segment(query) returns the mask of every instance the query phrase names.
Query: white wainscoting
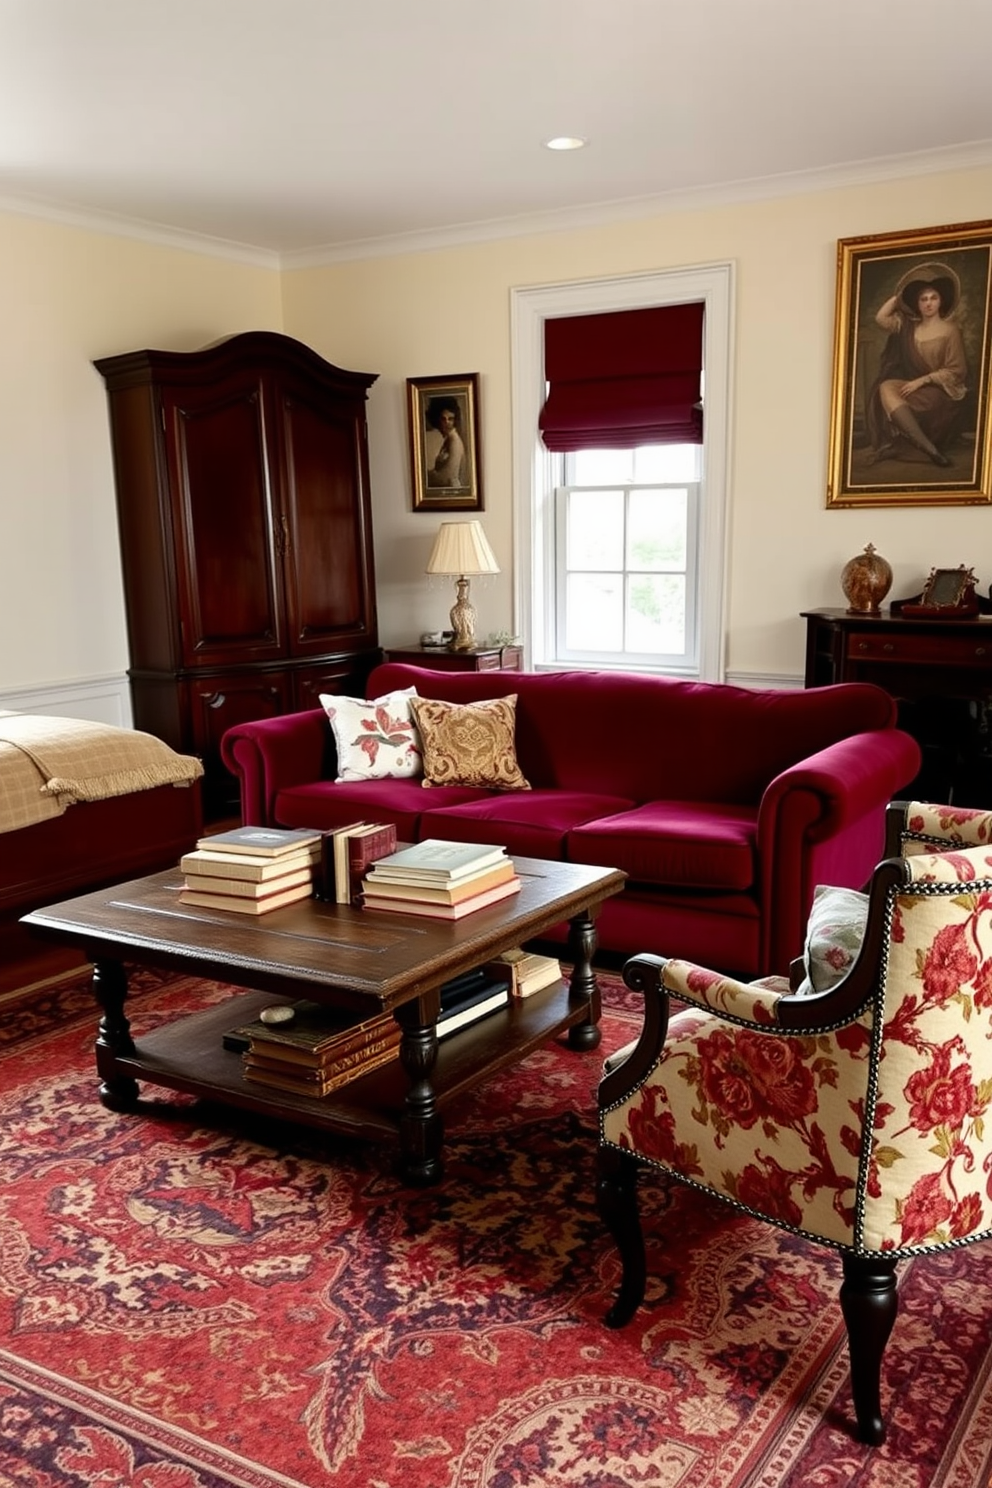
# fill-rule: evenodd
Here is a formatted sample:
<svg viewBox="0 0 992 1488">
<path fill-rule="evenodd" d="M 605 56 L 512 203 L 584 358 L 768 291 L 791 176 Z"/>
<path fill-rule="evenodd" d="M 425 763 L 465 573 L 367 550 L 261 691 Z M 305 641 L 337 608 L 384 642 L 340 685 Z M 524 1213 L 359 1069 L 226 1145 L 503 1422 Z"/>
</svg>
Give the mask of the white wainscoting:
<svg viewBox="0 0 992 1488">
<path fill-rule="evenodd" d="M 0 710 L 82 719 L 118 727 L 133 728 L 130 692 L 126 675 L 83 679 L 68 682 L 0 690 Z"/>
<path fill-rule="evenodd" d="M 772 674 L 765 675 L 754 673 L 735 673 L 727 671 L 724 678 L 726 683 L 746 688 L 761 690 L 803 690 L 805 685 L 803 676 Z"/>
</svg>

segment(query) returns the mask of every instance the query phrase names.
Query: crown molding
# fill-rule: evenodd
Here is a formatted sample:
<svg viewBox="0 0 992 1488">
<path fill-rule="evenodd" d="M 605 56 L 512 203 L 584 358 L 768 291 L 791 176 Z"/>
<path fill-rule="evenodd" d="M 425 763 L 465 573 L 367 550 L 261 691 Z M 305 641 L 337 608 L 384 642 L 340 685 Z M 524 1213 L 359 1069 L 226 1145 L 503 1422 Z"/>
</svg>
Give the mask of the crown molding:
<svg viewBox="0 0 992 1488">
<path fill-rule="evenodd" d="M 395 234 L 282 251 L 186 231 L 135 218 L 62 205 L 37 198 L 0 195 L 0 212 L 51 221 L 92 232 L 135 239 L 147 243 L 277 271 L 290 271 L 352 261 L 430 252 L 514 238 L 598 227 L 685 211 L 696 211 L 928 175 L 984 168 L 992 165 L 992 138 L 948 148 L 871 159 L 842 165 L 690 188 L 539 213 L 531 213 L 459 224 L 424 232 Z"/>
<path fill-rule="evenodd" d="M 0 195 L 0 213 L 50 221 L 89 232 L 141 241 L 145 243 L 277 271 L 282 267 L 279 253 L 252 245 L 176 229 L 164 225 L 122 215 L 66 206 L 35 198 Z"/>
<path fill-rule="evenodd" d="M 453 226 L 423 233 L 392 235 L 281 253 L 280 260 L 283 270 L 317 267 L 342 262 L 441 250 L 510 238 L 597 227 L 683 211 L 696 211 L 933 174 L 982 168 L 992 165 L 992 139 L 948 148 L 887 157 L 805 171 L 749 179 L 558 210 Z"/>
</svg>

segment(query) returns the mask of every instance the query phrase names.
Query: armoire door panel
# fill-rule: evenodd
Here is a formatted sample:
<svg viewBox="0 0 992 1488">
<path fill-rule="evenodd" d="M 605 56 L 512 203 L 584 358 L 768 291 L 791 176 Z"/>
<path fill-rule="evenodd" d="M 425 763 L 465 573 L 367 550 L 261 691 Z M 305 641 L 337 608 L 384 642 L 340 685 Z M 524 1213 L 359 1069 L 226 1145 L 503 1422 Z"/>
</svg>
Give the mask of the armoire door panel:
<svg viewBox="0 0 992 1488">
<path fill-rule="evenodd" d="M 363 455 L 364 420 L 356 418 L 353 410 L 319 407 L 298 389 L 282 390 L 278 403 L 284 503 L 288 532 L 284 571 L 289 651 L 292 655 L 320 654 L 341 645 L 366 643 L 375 626 L 369 542 L 370 524 Z"/>
<path fill-rule="evenodd" d="M 171 447 L 178 468 L 172 491 L 182 507 L 177 522 L 184 604 L 184 660 L 187 665 L 213 665 L 280 657 L 282 651 L 280 575 L 276 549 L 282 533 L 273 529 L 261 395 L 256 383 L 186 396 L 165 407 L 173 432 Z"/>
<path fill-rule="evenodd" d="M 220 741 L 225 731 L 236 724 L 260 718 L 279 716 L 293 708 L 292 681 L 286 673 L 257 670 L 231 675 L 187 679 L 183 687 L 187 697 L 193 748 L 205 765 L 205 804 L 209 815 L 224 814 L 237 805 L 238 792 L 220 758 Z"/>
<path fill-rule="evenodd" d="M 362 698 L 367 696 L 365 689 L 369 673 L 382 660 L 382 651 L 377 647 L 370 651 L 326 659 L 322 664 L 295 668 L 293 673 L 294 695 L 294 707 L 299 710 L 320 707 L 321 693 Z"/>
</svg>

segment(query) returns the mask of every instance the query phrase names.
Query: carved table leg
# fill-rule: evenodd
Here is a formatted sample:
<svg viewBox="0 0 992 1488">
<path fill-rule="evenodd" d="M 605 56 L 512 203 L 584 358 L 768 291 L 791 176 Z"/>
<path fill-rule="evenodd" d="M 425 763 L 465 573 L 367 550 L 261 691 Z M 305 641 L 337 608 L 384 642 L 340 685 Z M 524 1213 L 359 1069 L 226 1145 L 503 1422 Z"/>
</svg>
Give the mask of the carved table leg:
<svg viewBox="0 0 992 1488">
<path fill-rule="evenodd" d="M 109 1110 L 122 1111 L 133 1108 L 138 1098 L 139 1088 L 137 1081 L 116 1072 L 116 1058 L 120 1055 L 134 1054 L 135 1048 L 130 1032 L 130 1025 L 124 1010 L 127 993 L 127 975 L 123 965 L 116 961 L 99 961 L 94 963 L 92 982 L 94 994 L 103 1011 L 96 1042 L 97 1071 L 103 1079 L 99 1089 L 100 1100 Z"/>
<path fill-rule="evenodd" d="M 572 1006 L 585 1006 L 586 1016 L 582 1022 L 571 1026 L 568 1033 L 569 1047 L 581 1050 L 589 1050 L 598 1046 L 601 1039 L 601 1031 L 598 1025 L 601 1008 L 599 988 L 592 962 L 596 946 L 596 932 L 594 922 L 588 911 L 583 911 L 569 922 L 568 956 L 573 966 L 570 982 L 569 1001 Z"/>
<path fill-rule="evenodd" d="M 417 1000 L 398 1008 L 395 1015 L 403 1029 L 399 1051 L 400 1061 L 409 1081 L 400 1127 L 400 1168 L 403 1179 L 412 1186 L 423 1187 L 439 1182 L 443 1175 L 443 1164 L 440 1156 L 443 1137 L 443 1123 L 437 1108 L 431 1076 L 437 1057 L 436 1021 L 428 1024 L 421 1022 Z"/>
</svg>

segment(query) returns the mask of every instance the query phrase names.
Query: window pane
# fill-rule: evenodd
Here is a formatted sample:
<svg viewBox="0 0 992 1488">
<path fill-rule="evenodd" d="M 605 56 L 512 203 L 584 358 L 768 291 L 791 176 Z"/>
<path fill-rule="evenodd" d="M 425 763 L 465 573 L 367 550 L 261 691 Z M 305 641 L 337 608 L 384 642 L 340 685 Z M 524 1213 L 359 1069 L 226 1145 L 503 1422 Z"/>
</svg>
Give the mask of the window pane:
<svg viewBox="0 0 992 1488">
<path fill-rule="evenodd" d="M 645 445 L 634 451 L 634 470 L 633 479 L 639 484 L 652 483 L 695 482 L 700 478 L 701 446 L 693 444 L 675 445 Z"/>
<path fill-rule="evenodd" d="M 629 481 L 632 475 L 634 459 L 634 450 L 596 450 L 576 451 L 567 456 L 566 476 L 568 485 L 622 484 Z"/>
<path fill-rule="evenodd" d="M 623 582 L 620 576 L 601 574 L 570 574 L 567 580 L 567 615 L 565 644 L 569 650 L 588 652 L 598 650 L 618 652 L 623 649 Z"/>
<path fill-rule="evenodd" d="M 685 581 L 683 576 L 674 574 L 654 575 L 641 574 L 630 577 L 628 593 L 626 651 L 643 653 L 682 654 L 685 649 Z"/>
<path fill-rule="evenodd" d="M 688 494 L 685 489 L 653 490 L 633 490 L 630 494 L 628 536 L 628 567 L 637 570 L 685 570 L 687 550 L 687 510 Z"/>
<path fill-rule="evenodd" d="M 624 492 L 582 491 L 569 493 L 566 562 L 567 570 L 586 569 L 623 569 L 623 514 Z"/>
</svg>

